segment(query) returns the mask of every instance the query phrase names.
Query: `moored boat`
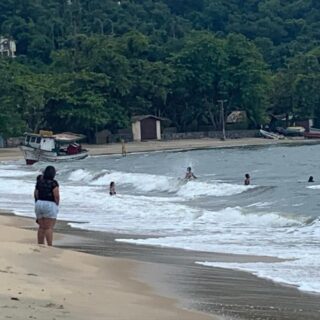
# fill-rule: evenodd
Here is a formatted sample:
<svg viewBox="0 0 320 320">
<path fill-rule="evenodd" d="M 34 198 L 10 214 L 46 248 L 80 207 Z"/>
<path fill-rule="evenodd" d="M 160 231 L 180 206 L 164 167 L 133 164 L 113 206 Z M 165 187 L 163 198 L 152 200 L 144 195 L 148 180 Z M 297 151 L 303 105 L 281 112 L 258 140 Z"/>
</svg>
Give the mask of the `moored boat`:
<svg viewBox="0 0 320 320">
<path fill-rule="evenodd" d="M 280 139 L 284 139 L 284 137 L 285 136 L 274 133 L 266 131 L 261 129 L 260 132 L 261 135 L 265 138 L 270 139 L 274 139 L 276 140 Z"/>
<path fill-rule="evenodd" d="M 86 136 L 67 132 L 54 135 L 51 131 L 40 131 L 39 134 L 30 133 L 26 133 L 24 142 L 20 147 L 24 154 L 25 159 L 27 164 L 31 165 L 39 161 L 50 162 L 56 162 L 71 161 L 83 159 L 88 156 L 88 151 L 82 148 L 78 142 L 86 137 Z"/>
<path fill-rule="evenodd" d="M 285 131 L 285 134 L 288 136 L 303 136 L 305 132 L 305 128 L 303 127 L 297 126 L 293 126 L 295 127 L 287 127 Z"/>
</svg>

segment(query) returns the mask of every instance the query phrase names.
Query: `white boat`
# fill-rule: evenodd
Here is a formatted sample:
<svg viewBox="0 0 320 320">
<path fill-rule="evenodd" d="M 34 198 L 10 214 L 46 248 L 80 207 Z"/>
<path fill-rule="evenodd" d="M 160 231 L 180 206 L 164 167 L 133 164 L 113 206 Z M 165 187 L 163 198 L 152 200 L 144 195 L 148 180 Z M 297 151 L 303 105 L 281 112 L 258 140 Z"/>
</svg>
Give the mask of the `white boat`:
<svg viewBox="0 0 320 320">
<path fill-rule="evenodd" d="M 82 149 L 81 144 L 76 142 L 85 138 L 85 136 L 77 134 L 71 133 L 64 133 L 53 135 L 52 131 L 40 131 L 40 134 L 26 133 L 24 142 L 20 147 L 24 154 L 25 159 L 27 164 L 31 165 L 39 161 L 50 162 L 56 162 L 71 161 L 83 159 L 88 156 L 88 150 Z"/>
<path fill-rule="evenodd" d="M 305 130 L 305 128 L 300 126 L 296 126 L 294 127 L 287 127 L 286 130 L 286 134 L 289 135 L 300 135 L 300 136 L 304 134 Z"/>
<path fill-rule="evenodd" d="M 279 139 L 283 139 L 285 138 L 281 135 L 274 133 L 270 132 L 260 129 L 260 134 L 265 138 L 278 140 Z"/>
</svg>

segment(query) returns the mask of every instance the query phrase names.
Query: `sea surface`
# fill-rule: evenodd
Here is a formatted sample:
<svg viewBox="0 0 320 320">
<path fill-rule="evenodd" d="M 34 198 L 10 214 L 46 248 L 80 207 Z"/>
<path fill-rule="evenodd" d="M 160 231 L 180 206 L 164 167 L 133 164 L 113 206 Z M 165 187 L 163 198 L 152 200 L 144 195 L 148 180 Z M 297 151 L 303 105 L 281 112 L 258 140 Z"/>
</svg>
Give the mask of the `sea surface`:
<svg viewBox="0 0 320 320">
<path fill-rule="evenodd" d="M 320 157 L 320 145 L 283 147 L 283 146 L 202 150 L 183 152 L 161 152 L 141 154 L 131 154 L 124 158 L 117 156 L 101 157 L 91 157 L 81 161 L 56 165 L 61 193 L 60 219 L 71 221 L 71 226 L 84 229 L 133 234 L 132 239 L 116 239 L 137 244 L 171 247 L 202 251 L 269 256 L 283 258 L 287 261 L 272 263 L 217 263 L 210 261 L 198 261 L 198 263 L 210 266 L 243 270 L 279 282 L 294 285 L 303 291 L 320 292 L 320 169 L 318 161 Z M 23 161 L 0 162 L 0 208 L 13 210 L 18 215 L 33 216 L 34 204 L 33 193 L 36 176 L 46 167 L 45 163 L 26 166 Z M 187 182 L 182 178 L 190 165 L 198 179 Z M 116 182 L 117 195 L 110 198 L 108 187 L 111 180 Z M 245 187 L 243 183 L 245 173 L 250 173 L 253 185 Z M 310 175 L 314 175 L 315 183 L 306 183 Z"/>
</svg>

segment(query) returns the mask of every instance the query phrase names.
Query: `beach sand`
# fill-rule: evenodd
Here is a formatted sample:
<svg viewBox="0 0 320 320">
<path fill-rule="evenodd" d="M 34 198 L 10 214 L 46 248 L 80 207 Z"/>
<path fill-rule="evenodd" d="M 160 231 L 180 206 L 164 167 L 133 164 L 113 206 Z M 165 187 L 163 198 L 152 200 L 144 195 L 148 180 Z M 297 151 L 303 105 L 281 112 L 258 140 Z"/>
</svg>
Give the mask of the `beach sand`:
<svg viewBox="0 0 320 320">
<path fill-rule="evenodd" d="M 89 255 L 54 248 L 50 249 L 33 245 L 35 234 L 35 225 L 30 218 L 0 217 L 0 240 L 8 243 L 1 246 L 2 257 L 11 257 L 0 268 L 7 272 L 6 267 L 12 267 L 13 275 L 0 272 L 0 277 L 14 277 L 16 282 L 7 281 L 4 287 L 4 296 L 0 294 L 0 305 L 5 306 L 5 312 L 20 312 L 9 307 L 17 307 L 17 301 L 10 301 L 11 297 L 20 297 L 17 292 L 25 292 L 30 284 L 35 295 L 27 297 L 25 305 L 19 301 L 19 305 L 25 312 L 29 311 L 29 305 L 44 313 L 49 309 L 44 306 L 54 306 L 48 310 L 54 316 L 60 314 L 63 319 L 85 319 L 85 315 L 95 314 L 87 319 L 102 319 L 102 315 L 110 317 L 104 319 L 209 319 L 205 314 L 184 311 L 175 305 L 176 300 L 182 307 L 204 312 L 216 319 L 277 320 L 320 320 L 320 296 L 304 293 L 294 288 L 258 278 L 248 273 L 220 268 L 212 268 L 196 265 L 194 261 L 271 262 L 277 258 L 198 252 L 148 246 L 139 246 L 114 241 L 115 238 L 127 238 L 132 236 L 72 229 L 64 222 L 58 221 L 56 229 L 55 244 L 62 249 L 70 249 L 93 254 Z M 17 244 L 15 232 L 17 227 L 29 230 L 19 230 L 19 240 Z M 49 292 L 44 296 L 39 290 L 43 287 Z M 28 272 L 39 276 L 28 276 Z M 103 299 L 111 303 L 110 307 Z M 63 315 L 62 311 L 69 312 Z M 7 228 L 5 233 L 2 228 Z"/>
<path fill-rule="evenodd" d="M 188 311 L 176 306 L 176 300 L 155 294 L 148 284 L 138 279 L 136 275 L 143 263 L 125 259 L 101 257 L 74 251 L 35 245 L 35 231 L 22 229 L 22 227 L 29 228 L 34 224 L 30 219 L 14 217 L 0 216 L 0 319 L 12 319 L 16 320 L 37 319 L 42 320 L 46 319 L 95 320 L 103 319 L 158 320 L 171 319 L 200 320 L 219 319 L 214 316 Z M 59 236 L 59 241 L 63 241 L 63 236 Z"/>
<path fill-rule="evenodd" d="M 228 148 L 236 147 L 257 146 L 280 145 L 314 144 L 319 144 L 320 140 L 315 139 L 311 140 L 308 140 L 301 138 L 278 140 L 274 140 L 261 138 L 252 138 L 230 139 L 223 141 L 218 139 L 205 138 L 201 139 L 191 139 L 171 140 L 167 141 L 163 140 L 157 141 L 132 142 L 126 143 L 126 149 L 128 154 L 132 153 L 166 151 L 176 151 L 183 150 L 183 151 L 199 149 Z M 112 143 L 114 144 L 92 145 L 88 145 L 84 144 L 83 147 L 89 150 L 89 155 L 93 156 L 121 154 L 122 152 L 122 147 L 121 143 Z M 19 148 L 0 148 L 0 161 L 17 160 L 23 159 L 23 154 Z"/>
</svg>

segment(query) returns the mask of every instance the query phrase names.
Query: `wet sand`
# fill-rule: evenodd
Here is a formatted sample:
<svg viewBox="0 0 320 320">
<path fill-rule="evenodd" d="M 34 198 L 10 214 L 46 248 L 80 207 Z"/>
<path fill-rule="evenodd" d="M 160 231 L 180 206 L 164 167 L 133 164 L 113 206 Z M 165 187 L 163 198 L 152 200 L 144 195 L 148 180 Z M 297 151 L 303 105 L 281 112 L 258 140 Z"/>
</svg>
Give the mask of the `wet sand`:
<svg viewBox="0 0 320 320">
<path fill-rule="evenodd" d="M 155 293 L 147 282 L 139 279 L 136 275 L 144 263 L 133 260 L 98 256 L 75 251 L 36 245 L 35 240 L 36 234 L 35 230 L 27 230 L 34 228 L 34 220 L 16 217 L 0 216 L 0 319 L 24 320 L 28 319 L 51 320 L 65 319 L 72 320 L 103 320 L 107 319 L 118 320 L 180 320 L 217 320 L 221 318 L 194 311 L 189 311 L 177 306 L 176 300 Z M 64 236 L 60 235 L 58 241 L 63 242 Z M 80 238 L 76 237 L 72 240 L 78 242 Z"/>
<path fill-rule="evenodd" d="M 272 320 L 320 320 L 320 295 L 315 295 L 304 293 L 293 287 L 283 285 L 259 278 L 244 272 L 218 268 L 212 268 L 196 265 L 194 261 L 247 262 L 257 262 L 261 261 L 272 262 L 273 258 L 188 251 L 184 250 L 146 246 L 138 246 L 114 241 L 115 238 L 132 238 L 132 235 L 123 235 L 100 232 L 95 232 L 72 229 L 64 222 L 59 222 L 56 229 L 58 233 L 68 235 L 56 241 L 56 245 L 61 248 L 66 248 L 101 256 L 133 260 L 141 262 L 135 270 L 135 279 L 147 283 L 156 290 L 158 294 L 168 297 L 178 299 L 183 307 L 194 309 L 211 314 L 221 315 L 225 319 Z"/>
</svg>

